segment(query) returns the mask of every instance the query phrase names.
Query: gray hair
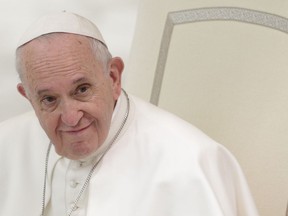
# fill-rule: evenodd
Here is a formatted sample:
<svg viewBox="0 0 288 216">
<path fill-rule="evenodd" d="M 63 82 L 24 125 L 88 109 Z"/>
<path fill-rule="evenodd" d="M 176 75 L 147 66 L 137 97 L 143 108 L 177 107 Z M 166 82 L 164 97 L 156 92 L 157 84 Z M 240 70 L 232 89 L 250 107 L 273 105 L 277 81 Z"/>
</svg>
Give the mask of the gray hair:
<svg viewBox="0 0 288 216">
<path fill-rule="evenodd" d="M 88 39 L 92 52 L 95 56 L 96 60 L 102 64 L 103 66 L 104 71 L 108 73 L 108 65 L 112 57 L 107 47 L 100 41 L 93 38 L 88 37 L 84 36 Z M 23 49 L 25 46 L 25 44 L 17 48 L 16 53 L 16 69 L 18 73 L 19 77 L 22 82 L 24 81 L 24 77 L 23 64 Z M 58 36 L 63 33 L 50 33 L 41 36 L 33 40 L 38 40 L 45 39 L 53 37 L 58 37 Z"/>
</svg>

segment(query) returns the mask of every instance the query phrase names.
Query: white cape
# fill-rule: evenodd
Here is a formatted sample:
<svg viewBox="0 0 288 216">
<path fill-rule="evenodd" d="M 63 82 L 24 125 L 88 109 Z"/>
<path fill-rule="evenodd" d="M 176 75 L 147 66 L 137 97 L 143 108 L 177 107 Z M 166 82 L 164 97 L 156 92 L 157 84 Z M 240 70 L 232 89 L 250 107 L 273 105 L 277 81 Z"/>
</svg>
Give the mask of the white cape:
<svg viewBox="0 0 288 216">
<path fill-rule="evenodd" d="M 117 141 L 107 153 L 95 171 L 89 186 L 87 216 L 240 216 L 258 216 L 257 212 L 241 169 L 232 155 L 222 146 L 216 143 L 200 131 L 184 121 L 172 115 L 134 97 L 130 97 L 131 109 L 127 124 L 124 130 Z M 39 216 L 41 212 L 44 177 L 45 156 L 49 141 L 39 124 L 35 114 L 31 112 L 4 122 L 0 126 L 0 164 L 1 168 L 0 181 L 1 185 L 0 194 L 0 215 L 11 216 Z M 54 147 L 50 153 L 48 186 L 46 195 L 46 205 L 50 197 L 50 190 L 51 174 L 56 161 L 60 157 L 55 154 Z"/>
</svg>

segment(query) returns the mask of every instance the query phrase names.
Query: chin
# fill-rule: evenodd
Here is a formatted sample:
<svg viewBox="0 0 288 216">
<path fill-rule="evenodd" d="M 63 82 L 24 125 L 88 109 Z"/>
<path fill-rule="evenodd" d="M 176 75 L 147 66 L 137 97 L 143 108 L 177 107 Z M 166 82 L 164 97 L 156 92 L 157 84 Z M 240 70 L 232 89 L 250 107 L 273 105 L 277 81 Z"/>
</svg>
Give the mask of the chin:
<svg viewBox="0 0 288 216">
<path fill-rule="evenodd" d="M 66 156 L 67 158 L 75 160 L 84 159 L 92 155 L 93 155 L 93 153 L 98 149 L 84 148 L 76 148 L 78 149 L 73 149 L 73 150 L 70 154 Z"/>
</svg>

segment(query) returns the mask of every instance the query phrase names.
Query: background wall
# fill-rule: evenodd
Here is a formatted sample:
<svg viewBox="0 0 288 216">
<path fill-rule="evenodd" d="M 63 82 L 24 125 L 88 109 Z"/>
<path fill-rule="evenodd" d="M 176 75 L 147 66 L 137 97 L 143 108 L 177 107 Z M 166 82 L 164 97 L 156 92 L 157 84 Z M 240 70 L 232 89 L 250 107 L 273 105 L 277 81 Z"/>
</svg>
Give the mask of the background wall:
<svg viewBox="0 0 288 216">
<path fill-rule="evenodd" d="M 1 5 L 0 22 L 1 29 L 0 58 L 0 122 L 18 114 L 31 110 L 29 103 L 17 93 L 16 86 L 19 80 L 14 65 L 14 55 L 15 47 L 19 39 L 28 26 L 39 17 L 46 13 L 56 11 L 60 11 L 64 10 L 74 12 L 88 18 L 96 23 L 102 33 L 104 38 L 108 45 L 113 56 L 120 56 L 127 62 L 134 32 L 134 28 L 137 12 L 138 0 L 80 0 L 27 0 L 23 1 L 13 0 L 0 0 Z M 124 72 L 124 84 L 126 74 Z"/>
</svg>

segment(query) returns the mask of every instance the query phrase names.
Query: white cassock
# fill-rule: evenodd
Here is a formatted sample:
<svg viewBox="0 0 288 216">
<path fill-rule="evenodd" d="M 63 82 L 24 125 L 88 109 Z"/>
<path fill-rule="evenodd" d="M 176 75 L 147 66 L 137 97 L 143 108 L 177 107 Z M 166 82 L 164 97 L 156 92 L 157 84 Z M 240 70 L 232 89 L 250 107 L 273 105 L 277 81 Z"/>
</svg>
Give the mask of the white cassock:
<svg viewBox="0 0 288 216">
<path fill-rule="evenodd" d="M 235 159 L 226 149 L 186 122 L 171 114 L 130 95 L 130 106 L 129 115 L 124 127 L 117 139 L 96 167 L 87 189 L 83 193 L 71 215 L 104 216 L 257 216 L 258 214 L 241 169 Z M 49 141 L 39 124 L 35 114 L 31 112 L 4 122 L 0 126 L 0 184 L 0 215 L 11 216 L 37 216 L 41 215 L 45 169 L 45 159 Z M 66 215 L 82 187 L 90 169 L 109 144 L 122 124 L 129 105 L 123 92 L 114 111 L 110 132 L 106 141 L 93 157 L 84 161 L 72 161 L 58 156 L 52 147 L 49 157 L 47 185 L 45 196 L 45 215 L 62 216 Z"/>
</svg>

